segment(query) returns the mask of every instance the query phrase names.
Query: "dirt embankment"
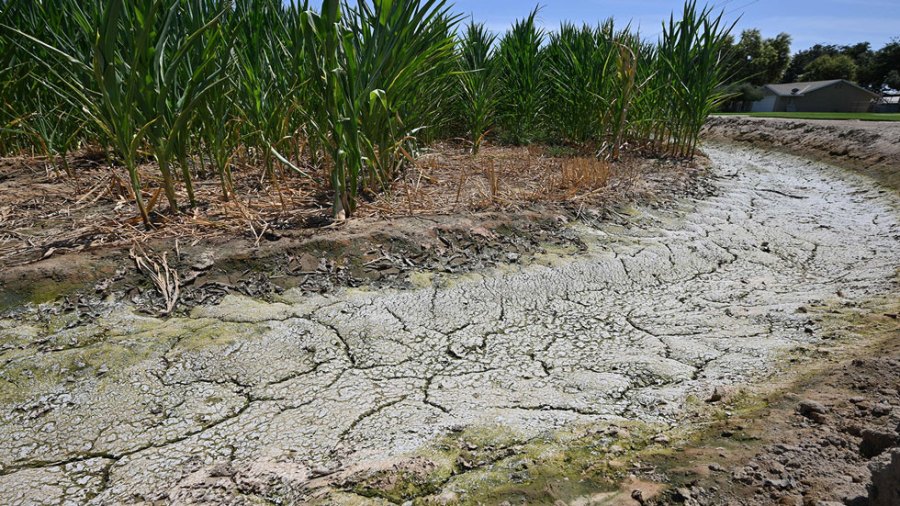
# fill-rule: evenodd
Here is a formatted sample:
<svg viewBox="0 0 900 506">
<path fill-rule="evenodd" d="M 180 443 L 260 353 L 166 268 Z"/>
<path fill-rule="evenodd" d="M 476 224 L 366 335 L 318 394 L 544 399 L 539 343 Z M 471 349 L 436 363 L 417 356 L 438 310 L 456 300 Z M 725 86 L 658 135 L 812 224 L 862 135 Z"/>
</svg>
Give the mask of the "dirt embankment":
<svg viewBox="0 0 900 506">
<path fill-rule="evenodd" d="M 715 116 L 709 119 L 704 131 L 704 137 L 708 140 L 737 141 L 805 156 L 855 169 L 896 190 L 900 190 L 900 123 L 880 122 L 813 120 L 797 120 L 776 118 L 730 117 Z"/>
<path fill-rule="evenodd" d="M 571 160 L 534 150 L 501 147 L 485 149 L 483 158 L 475 160 L 449 147 L 422 158 L 410 189 L 397 182 L 398 187 L 364 204 L 359 217 L 342 224 L 331 224 L 321 216 L 328 211 L 309 204 L 299 189 L 284 209 L 277 206 L 278 196 L 257 196 L 238 213 L 208 195 L 195 212 L 176 216 L 166 215 L 166 224 L 148 232 L 134 225 L 130 206 L 101 190 L 116 169 L 90 166 L 79 158 L 72 164 L 85 167 L 80 184 L 96 181 L 93 198 L 80 197 L 69 180 L 42 169 L 36 161 L 0 160 L 0 307 L 0 314 L 28 303 L 42 303 L 77 294 L 128 301 L 153 314 L 168 306 L 149 277 L 136 270 L 129 254 L 133 245 L 161 270 L 179 278 L 176 311 L 187 311 L 200 304 L 214 304 L 229 293 L 265 299 L 294 288 L 318 295 L 336 287 L 409 288 L 416 285 L 415 270 L 437 275 L 456 274 L 509 264 L 522 264 L 545 252 L 574 253 L 585 248 L 566 222 L 622 222 L 621 210 L 631 205 L 666 206 L 680 198 L 706 195 L 712 190 L 704 158 L 689 163 L 639 160 L 610 167 L 607 184 L 599 192 L 563 185 L 557 172 Z M 493 194 L 484 175 L 470 165 L 485 164 L 504 182 Z M 537 174 L 557 177 L 557 181 L 541 180 Z"/>
<path fill-rule="evenodd" d="M 838 506 L 843 505 L 891 506 L 900 504 L 900 419 L 900 348 L 896 301 L 874 301 L 869 307 L 873 312 L 864 315 L 856 308 L 833 309 L 830 324 L 855 337 L 847 344 L 860 342 L 859 349 L 845 357 L 840 347 L 820 351 L 826 363 L 833 362 L 765 400 L 766 407 L 713 424 L 702 441 L 653 463 L 667 470 L 669 491 L 645 505 L 691 504 L 697 506 L 739 504 L 748 506 L 777 504 Z"/>
</svg>

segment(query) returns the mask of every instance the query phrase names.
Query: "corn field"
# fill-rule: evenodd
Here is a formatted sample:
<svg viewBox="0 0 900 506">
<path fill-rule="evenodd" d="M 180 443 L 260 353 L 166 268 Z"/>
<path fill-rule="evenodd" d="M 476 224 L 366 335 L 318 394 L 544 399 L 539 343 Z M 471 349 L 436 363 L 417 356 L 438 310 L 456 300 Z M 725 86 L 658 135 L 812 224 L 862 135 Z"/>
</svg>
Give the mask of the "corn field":
<svg viewBox="0 0 900 506">
<path fill-rule="evenodd" d="M 539 27 L 537 10 L 496 36 L 475 22 L 467 23 L 446 0 L 324 0 L 321 5 L 275 0 L 0 0 L 0 156 L 37 152 L 69 177 L 76 177 L 67 160 L 72 153 L 85 148 L 102 149 L 128 177 L 136 207 L 146 225 L 151 227 L 139 165 L 153 161 L 171 213 L 195 205 L 193 180 L 215 174 L 225 199 L 235 198 L 232 175 L 237 157 L 258 168 L 261 179 L 277 187 L 289 172 L 316 179 L 331 189 L 335 218 L 352 216 L 360 192 L 385 190 L 407 168 L 421 148 L 436 140 L 465 139 L 475 156 L 483 142 L 565 144 L 593 149 L 599 158 L 616 160 L 626 149 L 651 156 L 692 157 L 696 151 L 699 131 L 708 114 L 725 98 L 722 85 L 727 76 L 725 42 L 734 25 L 691 0 L 665 24 L 657 41 L 648 41 L 629 26 L 617 27 L 610 20 L 591 27 L 566 23 L 549 33 Z"/>
</svg>

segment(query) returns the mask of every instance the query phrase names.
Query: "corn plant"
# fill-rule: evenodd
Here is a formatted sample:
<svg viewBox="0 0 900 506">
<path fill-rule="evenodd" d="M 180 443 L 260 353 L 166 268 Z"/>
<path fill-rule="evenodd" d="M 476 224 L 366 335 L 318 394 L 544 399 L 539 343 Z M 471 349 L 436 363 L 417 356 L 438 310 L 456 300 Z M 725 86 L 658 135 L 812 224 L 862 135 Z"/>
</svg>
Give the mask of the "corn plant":
<svg viewBox="0 0 900 506">
<path fill-rule="evenodd" d="M 638 149 L 651 153 L 657 153 L 661 142 L 665 137 L 662 133 L 666 121 L 667 107 L 667 89 L 669 85 L 659 71 L 658 64 L 658 50 L 655 44 L 640 41 L 639 36 L 637 41 L 630 46 L 638 63 L 635 72 L 636 92 L 630 104 L 630 112 L 626 126 L 626 136 Z"/>
<path fill-rule="evenodd" d="M 315 95 L 305 113 L 309 130 L 326 152 L 332 165 L 330 172 L 330 180 L 333 193 L 333 212 L 336 217 L 346 217 L 351 210 L 351 202 L 358 188 L 360 174 L 362 170 L 362 156 L 360 152 L 357 103 L 351 99 L 355 95 L 346 71 L 348 33 L 343 22 L 343 10 L 340 0 L 324 0 L 320 12 L 309 10 L 301 14 L 307 51 L 305 64 L 310 72 L 310 92 Z"/>
<path fill-rule="evenodd" d="M 546 81 L 542 78 L 543 72 L 544 55 L 541 48 L 545 37 L 543 30 L 537 27 L 536 18 L 539 10 L 535 9 L 527 18 L 517 21 L 510 30 L 501 38 L 497 56 L 500 69 L 500 121 L 505 139 L 517 145 L 529 144 L 541 135 L 542 119 L 546 102 Z"/>
<path fill-rule="evenodd" d="M 90 46 L 90 39 L 80 31 L 74 17 L 69 15 L 69 4 L 65 1 L 56 6 L 38 2 L 23 2 L 0 0 L 0 40 L 0 152 L 7 153 L 29 146 L 37 146 L 42 154 L 52 157 L 61 157 L 60 162 L 65 165 L 65 153 L 70 145 L 76 145 L 79 132 L 84 132 L 78 119 L 77 111 L 73 111 L 53 93 L 48 93 L 47 87 L 42 85 L 39 79 L 52 80 L 54 76 L 43 73 L 40 62 L 55 56 L 46 49 L 19 39 L 14 31 L 19 30 L 38 36 L 41 40 L 50 40 L 74 54 L 84 53 Z M 23 42 L 27 47 L 28 51 L 23 49 Z"/>
<path fill-rule="evenodd" d="M 48 163 L 56 168 L 62 167 L 63 171 L 70 177 L 76 177 L 69 166 L 67 157 L 81 131 L 80 119 L 67 108 L 66 104 L 60 104 L 50 96 L 47 90 L 36 90 L 36 111 L 23 121 L 23 132 L 32 135 L 40 150 L 48 159 Z"/>
<path fill-rule="evenodd" d="M 204 33 L 204 38 L 222 40 L 220 44 L 213 43 L 203 44 L 208 47 L 218 47 L 218 51 L 210 57 L 215 60 L 214 66 L 228 78 L 212 81 L 209 92 L 202 96 L 194 124 L 195 123 L 199 138 L 194 144 L 202 146 L 201 159 L 204 151 L 219 179 L 223 197 L 227 201 L 234 197 L 234 182 L 232 172 L 232 162 L 237 152 L 241 136 L 241 121 L 239 112 L 235 108 L 237 89 L 232 80 L 238 73 L 233 69 L 237 64 L 230 50 L 230 41 L 234 40 L 230 27 L 223 23 Z"/>
<path fill-rule="evenodd" d="M 193 32 L 178 31 L 176 24 L 187 18 L 183 2 L 162 0 L 114 0 L 90 3 L 85 8 L 70 0 L 65 0 L 77 28 L 70 34 L 55 34 L 48 42 L 13 28 L 23 42 L 21 47 L 37 57 L 40 50 L 48 56 L 37 59 L 48 76 L 42 83 L 57 94 L 65 104 L 84 114 L 87 121 L 92 122 L 114 148 L 128 171 L 139 213 L 147 226 L 151 225 L 148 211 L 143 203 L 141 178 L 137 170 L 139 151 L 149 144 L 163 178 L 163 188 L 172 210 L 178 209 L 174 178 L 170 166 L 172 156 L 184 148 L 186 130 L 201 96 L 209 91 L 217 73 L 209 68 L 209 61 L 188 63 L 186 57 L 201 38 L 202 33 L 218 22 L 223 12 L 203 20 Z M 73 52 L 79 39 L 94 40 L 87 51 Z M 186 167 L 182 167 L 184 181 L 193 202 L 191 179 Z"/>
<path fill-rule="evenodd" d="M 155 35 L 152 66 L 143 86 L 139 87 L 143 100 L 142 106 L 148 108 L 145 116 L 157 115 L 147 133 L 147 138 L 164 179 L 164 188 L 171 210 L 178 212 L 178 206 L 171 168 L 173 158 L 179 159 L 183 179 L 191 205 L 196 205 L 191 176 L 186 160 L 187 130 L 205 95 L 216 88 L 222 69 L 215 67 L 215 54 L 223 40 L 215 37 L 203 39 L 203 34 L 217 24 L 224 13 L 223 8 L 209 17 L 192 16 L 196 11 L 184 7 L 201 7 L 197 4 L 157 1 L 151 2 L 151 9 L 159 5 L 160 10 L 167 3 L 171 4 L 161 29 Z M 199 45 L 203 42 L 207 43 L 204 48 Z"/>
<path fill-rule="evenodd" d="M 657 43 L 649 43 L 629 27 L 617 31 L 611 21 L 594 26 L 563 23 L 558 32 L 547 34 L 537 26 L 537 9 L 511 27 L 499 40 L 474 21 L 457 34 L 459 19 L 446 0 L 323 0 L 318 11 L 302 0 L 69 0 L 40 1 L 0 0 L 0 153 L 38 152 L 70 173 L 66 154 L 81 145 L 104 147 L 127 169 L 140 217 L 151 226 L 137 164 L 153 157 L 170 210 L 178 212 L 180 188 L 195 205 L 192 179 L 209 164 L 218 175 L 225 200 L 234 197 L 233 168 L 257 165 L 276 190 L 284 183 L 286 169 L 310 178 L 325 171 L 332 191 L 335 217 L 352 216 L 360 191 L 388 189 L 424 143 L 463 134 L 477 154 L 488 132 L 498 132 L 500 140 L 520 145 L 542 140 L 597 148 L 598 157 L 616 160 L 627 145 L 655 155 L 693 156 L 703 120 L 725 96 L 720 83 L 728 76 L 726 42 L 733 25 L 689 0 L 678 18 L 673 13 Z"/>
<path fill-rule="evenodd" d="M 444 108 L 441 102 L 452 97 L 451 72 L 455 70 L 455 39 L 453 34 L 460 17 L 449 14 L 447 0 L 423 0 L 419 2 L 384 0 L 369 1 L 359 0 L 349 20 L 352 50 L 348 52 L 348 75 L 353 81 L 360 103 L 363 154 L 370 165 L 368 184 L 384 186 L 396 177 L 403 164 L 410 159 L 415 149 L 415 142 L 424 130 L 435 127 L 441 120 L 439 114 Z"/>
<path fill-rule="evenodd" d="M 545 69 L 549 86 L 548 94 L 547 119 L 550 129 L 556 138 L 577 143 L 585 143 L 598 138 L 602 133 L 616 81 L 617 50 L 612 31 L 612 23 L 608 21 L 605 25 L 595 28 L 584 26 L 579 28 L 569 23 L 563 23 L 558 32 L 551 34 L 549 43 L 545 53 Z"/>
<path fill-rule="evenodd" d="M 73 54 L 66 51 L 73 49 L 72 39 L 65 39 L 69 34 L 56 34 L 48 41 L 40 40 L 13 27 L 6 27 L 20 37 L 18 41 L 21 49 L 32 56 L 46 75 L 41 81 L 73 109 L 82 111 L 88 121 L 93 122 L 106 140 L 116 148 L 128 172 L 139 212 L 145 224 L 150 226 L 150 219 L 141 194 L 141 180 L 137 170 L 138 153 L 147 131 L 156 119 L 145 116 L 146 108 L 141 108 L 139 91 L 150 71 L 153 60 L 151 39 L 154 32 L 160 4 L 153 5 L 144 0 L 141 5 L 129 4 L 122 0 L 113 0 L 102 6 L 94 4 L 84 8 L 74 1 L 67 1 L 67 12 L 74 20 L 80 33 L 93 40 L 89 53 Z M 134 44 L 124 44 L 125 36 L 133 40 Z"/>
<path fill-rule="evenodd" d="M 463 127 L 472 145 L 472 154 L 477 155 L 485 137 L 494 124 L 498 97 L 497 74 L 496 63 L 492 59 L 492 49 L 497 37 L 488 32 L 482 24 L 472 22 L 466 28 L 465 34 L 460 41 L 459 70 L 458 76 L 459 84 L 459 95 L 458 99 Z"/>
<path fill-rule="evenodd" d="M 306 12 L 308 63 L 312 71 L 313 85 L 308 88 L 317 94 L 312 101 L 317 107 L 310 110 L 308 124 L 329 152 L 332 165 L 331 183 L 334 191 L 334 214 L 338 217 L 352 215 L 357 194 L 365 186 L 384 186 L 395 177 L 405 160 L 409 159 L 418 133 L 432 121 L 436 121 L 442 95 L 449 95 L 454 49 L 453 29 L 458 19 L 447 12 L 446 1 L 394 2 L 390 0 L 360 1 L 352 10 L 336 0 L 325 0 L 320 13 Z"/>
<path fill-rule="evenodd" d="M 237 63 L 233 68 L 234 97 L 238 102 L 237 110 L 240 115 L 245 145 L 256 148 L 269 178 L 274 177 L 273 164 L 276 160 L 292 169 L 297 169 L 283 152 L 291 152 L 290 146 L 283 146 L 300 126 L 300 116 L 296 112 L 295 96 L 300 90 L 299 86 L 307 74 L 307 68 L 302 65 L 304 36 L 296 32 L 306 27 L 297 25 L 301 13 L 307 10 L 306 2 L 293 3 L 287 8 L 281 0 L 237 0 L 234 4 L 231 32 L 234 39 L 233 52 Z"/>
<path fill-rule="evenodd" d="M 608 122 L 606 144 L 609 151 L 609 156 L 614 160 L 618 160 L 624 143 L 628 134 L 629 117 L 635 96 L 641 92 L 646 81 L 637 82 L 638 70 L 641 65 L 640 54 L 641 39 L 639 35 L 626 29 L 616 37 L 617 63 L 616 83 L 612 95 L 611 106 L 605 118 Z"/>
<path fill-rule="evenodd" d="M 671 94 L 667 112 L 671 118 L 667 135 L 670 144 L 668 152 L 674 156 L 693 156 L 696 150 L 700 131 L 707 118 L 728 96 L 723 86 L 729 71 L 724 63 L 727 59 L 727 39 L 736 22 L 729 25 L 723 20 L 723 14 L 714 15 L 712 7 L 698 9 L 696 0 L 689 0 L 685 3 L 681 20 L 676 21 L 673 13 L 664 29 L 659 47 L 660 74 L 670 85 L 666 91 Z"/>
</svg>

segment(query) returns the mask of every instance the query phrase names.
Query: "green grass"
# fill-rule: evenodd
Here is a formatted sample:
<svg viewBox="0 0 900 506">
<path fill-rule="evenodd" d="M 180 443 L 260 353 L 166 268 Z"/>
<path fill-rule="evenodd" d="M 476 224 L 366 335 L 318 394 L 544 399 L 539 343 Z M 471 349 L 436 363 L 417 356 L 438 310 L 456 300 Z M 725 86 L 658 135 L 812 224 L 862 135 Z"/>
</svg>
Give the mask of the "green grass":
<svg viewBox="0 0 900 506">
<path fill-rule="evenodd" d="M 717 116 L 744 116 L 770 118 L 804 119 L 813 120 L 850 120 L 873 121 L 900 121 L 900 114 L 892 113 L 797 113 L 773 112 L 771 113 L 716 113 Z"/>
</svg>

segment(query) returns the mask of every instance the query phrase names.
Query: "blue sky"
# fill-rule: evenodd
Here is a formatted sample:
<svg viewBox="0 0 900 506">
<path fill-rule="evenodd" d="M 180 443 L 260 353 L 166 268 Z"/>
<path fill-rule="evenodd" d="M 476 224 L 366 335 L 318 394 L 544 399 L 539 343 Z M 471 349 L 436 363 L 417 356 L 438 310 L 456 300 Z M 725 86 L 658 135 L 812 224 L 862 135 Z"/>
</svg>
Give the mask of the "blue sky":
<svg viewBox="0 0 900 506">
<path fill-rule="evenodd" d="M 783 32 L 793 35 L 792 49 L 796 51 L 807 48 L 817 43 L 846 44 L 869 40 L 876 50 L 895 37 L 900 37 L 900 0 L 710 0 L 713 4 L 722 8 L 732 20 L 742 15 L 737 30 L 756 27 L 768 38 Z M 548 28 L 555 28 L 561 20 L 594 22 L 611 16 L 621 23 L 631 22 L 641 26 L 641 31 L 649 37 L 658 33 L 663 19 L 668 19 L 669 13 L 680 10 L 684 0 L 541 0 L 542 10 L 540 16 L 541 23 Z M 474 15 L 475 19 L 486 24 L 492 31 L 503 32 L 514 19 L 525 16 L 538 3 L 520 0 L 453 0 L 456 12 Z"/>
</svg>

